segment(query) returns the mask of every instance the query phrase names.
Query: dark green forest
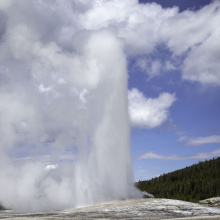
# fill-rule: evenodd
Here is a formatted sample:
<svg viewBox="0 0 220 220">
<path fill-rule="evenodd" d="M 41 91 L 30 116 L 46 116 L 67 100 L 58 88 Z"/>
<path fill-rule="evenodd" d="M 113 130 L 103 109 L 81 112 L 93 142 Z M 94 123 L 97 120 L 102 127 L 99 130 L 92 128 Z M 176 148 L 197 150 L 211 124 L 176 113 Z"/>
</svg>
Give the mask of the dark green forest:
<svg viewBox="0 0 220 220">
<path fill-rule="evenodd" d="M 220 196 L 220 156 L 218 158 L 203 162 L 200 162 L 189 167 L 182 169 L 166 174 L 160 176 L 147 181 L 140 181 L 135 184 L 141 191 L 145 191 L 155 196 L 155 198 L 165 198 L 182 200 L 194 202 L 208 198 Z"/>
</svg>

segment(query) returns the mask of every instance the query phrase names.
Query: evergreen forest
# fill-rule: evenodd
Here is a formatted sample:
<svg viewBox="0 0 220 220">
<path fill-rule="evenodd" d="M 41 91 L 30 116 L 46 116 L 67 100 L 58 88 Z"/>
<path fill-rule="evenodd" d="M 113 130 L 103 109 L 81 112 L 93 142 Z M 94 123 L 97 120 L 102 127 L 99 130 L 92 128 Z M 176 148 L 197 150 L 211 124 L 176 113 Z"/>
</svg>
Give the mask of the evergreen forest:
<svg viewBox="0 0 220 220">
<path fill-rule="evenodd" d="M 5 209 L 0 203 L 0 210 L 4 210 Z"/>
<path fill-rule="evenodd" d="M 182 200 L 194 202 L 198 202 L 200 200 L 207 199 L 212 197 L 216 197 L 220 196 L 220 157 L 208 161 L 200 162 L 189 167 L 182 169 L 166 174 L 160 176 L 147 181 L 140 181 L 135 184 L 141 191 L 145 191 L 149 193 L 154 195 L 155 198 L 165 198 Z"/>
</svg>

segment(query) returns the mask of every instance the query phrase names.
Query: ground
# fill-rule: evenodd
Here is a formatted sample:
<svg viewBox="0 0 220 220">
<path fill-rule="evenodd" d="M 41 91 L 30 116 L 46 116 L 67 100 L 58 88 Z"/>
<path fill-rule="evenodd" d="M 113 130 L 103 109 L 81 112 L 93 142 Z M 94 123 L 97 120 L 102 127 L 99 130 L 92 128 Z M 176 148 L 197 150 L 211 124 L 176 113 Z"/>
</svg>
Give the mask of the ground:
<svg viewBox="0 0 220 220">
<path fill-rule="evenodd" d="M 119 201 L 113 201 L 105 203 L 87 207 L 71 209 L 61 211 L 44 213 L 26 214 L 16 214 L 11 211 L 0 211 L 0 220 L 5 218 L 14 220 L 45 219 L 43 220 L 62 219 L 149 219 L 153 220 L 160 219 L 194 219 L 198 220 L 211 219 L 220 219 L 220 209 L 215 207 L 210 207 L 194 203 L 187 202 L 175 200 L 165 199 L 158 199 L 152 198 L 148 199 L 131 199 Z"/>
</svg>

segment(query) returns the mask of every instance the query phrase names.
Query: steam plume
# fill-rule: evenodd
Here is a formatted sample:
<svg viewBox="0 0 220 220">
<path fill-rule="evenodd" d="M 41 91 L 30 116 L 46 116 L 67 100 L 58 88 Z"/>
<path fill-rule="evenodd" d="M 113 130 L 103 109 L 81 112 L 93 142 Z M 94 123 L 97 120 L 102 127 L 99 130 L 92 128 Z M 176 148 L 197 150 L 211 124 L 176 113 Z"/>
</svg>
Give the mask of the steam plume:
<svg viewBox="0 0 220 220">
<path fill-rule="evenodd" d="M 18 211 L 44 211 L 91 204 L 111 199 L 117 199 L 138 196 L 138 192 L 134 189 L 129 147 L 129 131 L 128 116 L 126 59 L 123 50 L 123 44 L 110 29 L 83 30 L 79 28 L 81 20 L 80 16 L 86 11 L 88 6 L 92 7 L 92 3 L 80 1 L 49 1 L 33 0 L 9 1 L 1 0 L 0 5 L 0 101 L 0 134 L 1 138 L 0 151 L 0 201 L 6 206 Z"/>
</svg>

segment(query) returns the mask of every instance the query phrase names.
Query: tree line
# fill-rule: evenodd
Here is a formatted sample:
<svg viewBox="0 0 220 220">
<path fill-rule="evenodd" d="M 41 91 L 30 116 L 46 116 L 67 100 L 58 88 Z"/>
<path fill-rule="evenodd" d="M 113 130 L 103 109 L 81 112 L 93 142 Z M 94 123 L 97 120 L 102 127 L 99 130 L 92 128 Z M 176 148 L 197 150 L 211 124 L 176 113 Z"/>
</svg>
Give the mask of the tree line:
<svg viewBox="0 0 220 220">
<path fill-rule="evenodd" d="M 0 202 L 0 210 L 5 210 L 5 209 L 1 204 Z"/>
<path fill-rule="evenodd" d="M 138 188 L 142 191 L 146 191 L 152 194 L 157 198 L 165 198 L 182 200 L 194 202 L 212 197 L 216 197 L 220 196 L 220 157 L 208 161 L 200 162 L 189 167 L 166 174 L 160 176 L 147 181 L 140 181 L 136 183 L 137 188 Z"/>
</svg>

